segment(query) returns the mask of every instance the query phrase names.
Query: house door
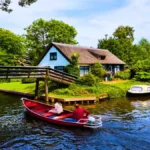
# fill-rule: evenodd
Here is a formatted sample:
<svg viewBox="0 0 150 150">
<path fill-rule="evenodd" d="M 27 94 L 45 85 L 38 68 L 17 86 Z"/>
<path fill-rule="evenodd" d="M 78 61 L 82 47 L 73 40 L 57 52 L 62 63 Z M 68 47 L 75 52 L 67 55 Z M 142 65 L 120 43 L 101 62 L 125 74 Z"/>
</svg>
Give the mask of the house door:
<svg viewBox="0 0 150 150">
<path fill-rule="evenodd" d="M 112 69 L 112 65 L 109 65 L 108 71 L 110 72 L 114 71 Z"/>
<path fill-rule="evenodd" d="M 116 67 L 115 65 L 114 72 L 114 73 L 118 73 L 116 72 L 120 71 L 120 66 L 118 64 Z"/>
</svg>

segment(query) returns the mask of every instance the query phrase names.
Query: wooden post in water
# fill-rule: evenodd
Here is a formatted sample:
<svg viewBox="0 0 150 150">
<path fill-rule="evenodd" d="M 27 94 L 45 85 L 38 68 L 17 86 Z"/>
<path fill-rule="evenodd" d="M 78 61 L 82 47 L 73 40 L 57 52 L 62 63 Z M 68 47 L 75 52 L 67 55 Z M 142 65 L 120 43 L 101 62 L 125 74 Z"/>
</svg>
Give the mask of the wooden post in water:
<svg viewBox="0 0 150 150">
<path fill-rule="evenodd" d="M 39 98 L 38 97 L 38 93 L 39 83 L 39 79 L 37 77 L 36 81 L 35 92 L 35 99 Z"/>
<path fill-rule="evenodd" d="M 46 68 L 46 72 L 45 83 L 45 100 L 48 101 L 49 100 L 48 95 L 48 84 L 49 72 L 49 68 Z"/>
</svg>

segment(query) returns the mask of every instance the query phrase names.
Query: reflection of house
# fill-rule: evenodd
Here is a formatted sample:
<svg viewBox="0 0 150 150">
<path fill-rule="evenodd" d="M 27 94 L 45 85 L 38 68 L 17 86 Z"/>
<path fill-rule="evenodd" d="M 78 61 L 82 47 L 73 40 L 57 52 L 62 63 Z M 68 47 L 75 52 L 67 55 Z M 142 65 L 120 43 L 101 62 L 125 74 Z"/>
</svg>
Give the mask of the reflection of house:
<svg viewBox="0 0 150 150">
<path fill-rule="evenodd" d="M 91 67 L 94 63 L 99 62 L 102 64 L 105 69 L 113 73 L 113 74 L 117 72 L 118 71 L 123 70 L 124 68 L 125 63 L 109 51 L 107 50 L 91 48 L 84 47 L 66 44 L 62 44 L 53 42 L 54 43 L 49 44 L 47 48 L 39 60 L 38 65 L 39 66 L 50 66 L 51 68 L 63 71 L 64 67 L 70 63 L 71 61 L 71 57 L 75 52 L 79 54 L 80 56 L 78 60 L 79 65 L 80 69 L 80 76 L 89 72 Z"/>
</svg>

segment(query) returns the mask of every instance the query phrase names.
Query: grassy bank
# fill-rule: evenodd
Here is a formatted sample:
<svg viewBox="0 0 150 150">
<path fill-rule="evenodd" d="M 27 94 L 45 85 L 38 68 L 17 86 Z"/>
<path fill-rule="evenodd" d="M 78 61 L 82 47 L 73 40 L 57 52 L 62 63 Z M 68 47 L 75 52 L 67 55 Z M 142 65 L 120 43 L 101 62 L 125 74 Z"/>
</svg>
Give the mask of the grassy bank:
<svg viewBox="0 0 150 150">
<path fill-rule="evenodd" d="M 49 85 L 49 96 L 51 96 L 63 98 L 82 97 L 89 97 L 93 96 L 100 97 L 106 95 L 110 98 L 112 98 L 125 97 L 128 89 L 131 87 L 129 86 L 140 84 L 148 84 L 145 82 L 140 82 L 128 80 L 129 81 L 119 81 L 105 82 L 99 83 L 95 86 L 83 86 L 75 84 L 73 84 L 69 86 L 56 83 L 51 81 Z M 12 82 L 8 83 L 0 83 L 0 89 L 11 90 L 22 92 L 30 93 L 33 94 L 35 89 L 35 83 L 25 84 L 24 84 L 20 82 Z M 44 86 L 43 82 L 40 82 L 39 93 L 40 95 L 44 95 Z"/>
</svg>

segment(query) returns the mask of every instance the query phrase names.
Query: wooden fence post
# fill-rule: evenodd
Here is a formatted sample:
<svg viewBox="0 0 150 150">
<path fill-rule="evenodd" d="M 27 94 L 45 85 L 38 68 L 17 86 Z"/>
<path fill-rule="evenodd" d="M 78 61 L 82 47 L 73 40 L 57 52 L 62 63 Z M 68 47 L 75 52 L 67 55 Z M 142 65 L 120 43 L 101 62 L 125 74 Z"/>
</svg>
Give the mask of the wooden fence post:
<svg viewBox="0 0 150 150">
<path fill-rule="evenodd" d="M 38 97 L 38 93 L 39 83 L 39 79 L 37 77 L 36 81 L 35 94 L 35 99 L 39 98 Z"/>
<path fill-rule="evenodd" d="M 49 72 L 49 68 L 46 68 L 46 72 L 45 83 L 45 100 L 48 101 L 49 100 L 48 95 L 48 91 L 49 93 L 48 88 L 48 84 Z"/>
</svg>

